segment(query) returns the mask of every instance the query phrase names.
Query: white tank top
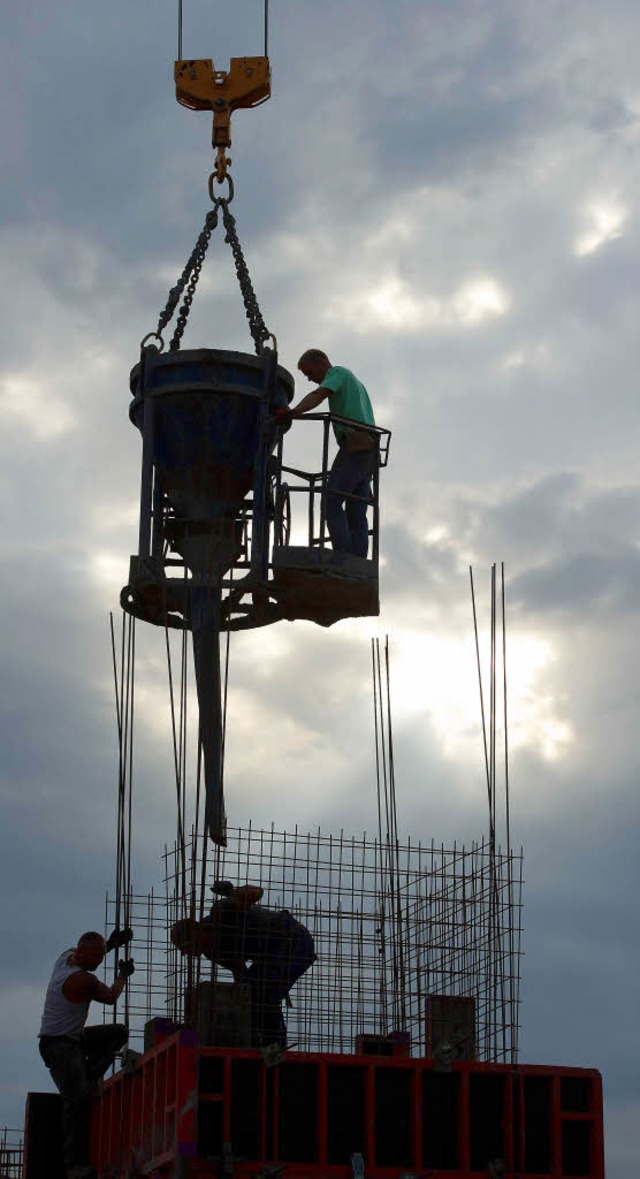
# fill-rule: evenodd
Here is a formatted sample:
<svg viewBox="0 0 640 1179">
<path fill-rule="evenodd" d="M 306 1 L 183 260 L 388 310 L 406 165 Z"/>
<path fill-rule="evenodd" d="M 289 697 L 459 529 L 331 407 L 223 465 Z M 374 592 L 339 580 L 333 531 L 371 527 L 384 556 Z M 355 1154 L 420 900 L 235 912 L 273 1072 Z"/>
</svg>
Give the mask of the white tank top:
<svg viewBox="0 0 640 1179">
<path fill-rule="evenodd" d="M 68 964 L 69 957 L 74 953 L 74 949 L 67 949 L 56 961 L 47 990 L 39 1036 L 66 1036 L 78 1039 L 83 1032 L 91 1000 L 84 1002 L 70 1002 L 61 991 L 67 978 L 82 968 Z"/>
</svg>

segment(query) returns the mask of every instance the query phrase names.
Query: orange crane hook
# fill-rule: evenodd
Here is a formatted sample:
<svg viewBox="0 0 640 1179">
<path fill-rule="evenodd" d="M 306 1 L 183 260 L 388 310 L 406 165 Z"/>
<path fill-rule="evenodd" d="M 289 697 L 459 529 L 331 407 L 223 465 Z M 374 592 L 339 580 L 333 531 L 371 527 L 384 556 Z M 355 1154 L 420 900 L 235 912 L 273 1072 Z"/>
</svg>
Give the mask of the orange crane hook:
<svg viewBox="0 0 640 1179">
<path fill-rule="evenodd" d="M 257 57 L 231 58 L 229 71 L 215 70 L 212 59 L 176 60 L 174 72 L 177 101 L 192 110 L 213 110 L 212 146 L 217 150 L 215 164 L 215 175 L 218 182 L 223 183 L 232 160 L 226 155 L 226 150 L 231 144 L 231 114 L 235 109 L 256 107 L 266 101 L 271 95 L 270 63 L 267 56 Z"/>
</svg>

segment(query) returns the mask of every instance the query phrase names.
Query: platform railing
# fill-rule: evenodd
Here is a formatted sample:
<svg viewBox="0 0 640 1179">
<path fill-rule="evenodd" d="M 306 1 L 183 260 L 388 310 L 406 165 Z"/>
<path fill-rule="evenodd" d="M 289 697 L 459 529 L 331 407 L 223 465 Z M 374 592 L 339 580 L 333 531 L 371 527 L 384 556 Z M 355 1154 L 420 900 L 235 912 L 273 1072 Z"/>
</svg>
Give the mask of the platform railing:
<svg viewBox="0 0 640 1179">
<path fill-rule="evenodd" d="M 273 499 L 275 540 L 290 533 L 290 521 L 285 517 L 294 508 L 291 500 L 306 499 L 307 529 L 307 547 L 324 549 L 331 547 L 326 518 L 327 486 L 332 464 L 331 443 L 335 425 L 356 429 L 369 435 L 376 446 L 378 459 L 372 472 L 370 494 L 365 498 L 345 493 L 345 501 L 364 502 L 372 513 L 368 534 L 370 542 L 370 559 L 377 564 L 379 555 L 379 473 L 388 463 L 391 432 L 383 428 L 371 426 L 342 416 L 324 413 L 308 413 L 294 419 L 293 431 L 297 431 L 300 425 L 321 424 L 320 469 L 308 470 L 284 464 L 284 450 L 291 435 L 282 436 L 277 447 L 273 467 L 275 492 Z M 298 481 L 293 483 L 287 476 Z"/>
</svg>

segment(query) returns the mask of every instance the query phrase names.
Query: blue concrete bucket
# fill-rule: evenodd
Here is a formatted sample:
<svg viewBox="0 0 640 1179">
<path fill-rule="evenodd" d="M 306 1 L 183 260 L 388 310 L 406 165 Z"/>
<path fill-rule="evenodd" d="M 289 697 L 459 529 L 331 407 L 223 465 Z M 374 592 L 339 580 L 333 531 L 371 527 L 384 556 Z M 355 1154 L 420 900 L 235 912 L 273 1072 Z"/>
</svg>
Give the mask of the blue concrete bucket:
<svg viewBox="0 0 640 1179">
<path fill-rule="evenodd" d="M 185 547 L 178 542 L 181 532 L 190 536 L 184 556 L 193 573 L 204 563 L 224 568 L 233 562 L 233 524 L 243 501 L 254 485 L 257 461 L 265 422 L 278 407 L 287 407 L 293 395 L 294 380 L 282 366 L 276 366 L 269 381 L 262 358 L 249 354 L 209 349 L 162 354 L 150 348 L 146 351 L 142 389 L 139 364 L 132 369 L 130 385 L 134 398 L 129 417 L 145 436 L 145 416 L 150 409 L 153 417 L 151 451 L 157 480 L 175 515 L 174 534 L 179 552 Z M 267 453 L 275 446 L 276 430 L 267 441 Z M 195 539 L 195 533 L 208 534 L 208 543 Z"/>
</svg>

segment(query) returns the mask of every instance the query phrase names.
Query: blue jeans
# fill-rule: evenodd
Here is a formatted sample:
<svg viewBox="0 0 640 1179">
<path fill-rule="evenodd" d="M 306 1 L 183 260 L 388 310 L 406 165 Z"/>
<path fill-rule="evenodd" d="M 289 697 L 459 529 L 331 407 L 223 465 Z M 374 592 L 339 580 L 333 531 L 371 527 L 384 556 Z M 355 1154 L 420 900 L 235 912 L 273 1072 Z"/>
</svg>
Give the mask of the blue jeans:
<svg viewBox="0 0 640 1179">
<path fill-rule="evenodd" d="M 86 1028 L 80 1039 L 64 1036 L 41 1036 L 39 1040 L 40 1053 L 63 1099 L 62 1118 L 64 1160 L 67 1168 L 89 1163 L 89 1142 L 91 1095 L 92 1090 L 114 1061 L 115 1055 L 127 1042 L 128 1032 L 125 1026 L 116 1023 Z"/>
<path fill-rule="evenodd" d="M 326 520 L 333 551 L 366 558 L 368 550 L 368 536 L 367 509 L 371 491 L 371 479 L 377 459 L 377 449 L 349 452 L 342 442 L 328 476 L 326 488 Z M 352 495 L 360 499 L 345 498 Z"/>
</svg>

